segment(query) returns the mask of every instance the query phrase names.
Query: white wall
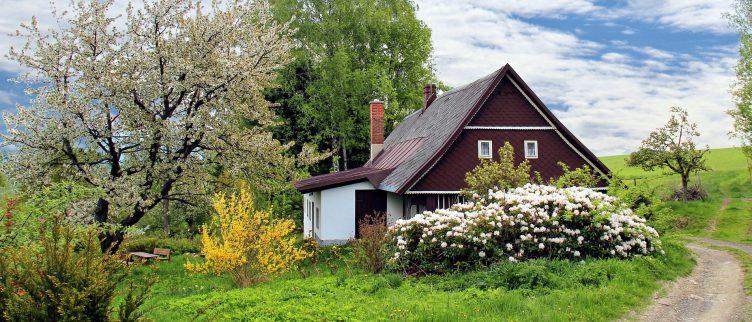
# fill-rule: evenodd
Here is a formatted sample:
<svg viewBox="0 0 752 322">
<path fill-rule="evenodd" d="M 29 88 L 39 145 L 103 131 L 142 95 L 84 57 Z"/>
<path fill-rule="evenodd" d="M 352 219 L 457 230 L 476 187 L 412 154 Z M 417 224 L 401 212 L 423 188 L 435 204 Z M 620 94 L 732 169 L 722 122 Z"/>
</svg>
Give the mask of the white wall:
<svg viewBox="0 0 752 322">
<path fill-rule="evenodd" d="M 332 243 L 341 243 L 355 237 L 355 190 L 365 190 L 374 189 L 373 185 L 366 181 L 324 190 L 320 192 L 321 217 L 320 230 L 317 235 L 325 244 Z"/>
<path fill-rule="evenodd" d="M 390 226 L 394 225 L 398 219 L 403 219 L 403 197 L 397 194 L 391 192 L 387 192 L 387 199 L 386 203 L 387 215 L 387 225 Z"/>
</svg>

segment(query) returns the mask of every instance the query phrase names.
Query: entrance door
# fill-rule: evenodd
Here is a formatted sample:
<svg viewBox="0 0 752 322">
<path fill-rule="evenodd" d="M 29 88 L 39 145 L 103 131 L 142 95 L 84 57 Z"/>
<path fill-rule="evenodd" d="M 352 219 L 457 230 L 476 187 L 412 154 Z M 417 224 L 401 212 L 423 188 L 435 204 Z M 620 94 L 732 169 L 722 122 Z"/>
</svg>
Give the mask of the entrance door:
<svg viewBox="0 0 752 322">
<path fill-rule="evenodd" d="M 386 191 L 378 190 L 355 190 L 355 197 L 356 201 L 355 206 L 355 237 L 360 238 L 360 223 L 365 216 L 369 214 L 380 213 L 386 216 Z"/>
</svg>

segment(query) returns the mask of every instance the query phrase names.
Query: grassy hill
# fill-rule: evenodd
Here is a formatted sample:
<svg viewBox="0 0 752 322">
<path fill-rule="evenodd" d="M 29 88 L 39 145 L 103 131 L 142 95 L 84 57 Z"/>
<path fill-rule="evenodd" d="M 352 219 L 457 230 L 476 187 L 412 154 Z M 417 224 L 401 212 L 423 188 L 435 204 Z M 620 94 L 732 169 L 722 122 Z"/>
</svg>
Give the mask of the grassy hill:
<svg viewBox="0 0 752 322">
<path fill-rule="evenodd" d="M 747 168 L 746 159 L 739 148 L 711 149 L 707 155 L 707 164 L 713 170 L 692 176 L 692 183 L 699 183 L 708 190 L 711 197 L 724 197 L 735 198 L 752 197 L 752 185 L 749 181 L 749 174 Z M 630 182 L 635 182 L 669 188 L 680 184 L 679 176 L 667 174 L 662 171 L 656 171 L 648 172 L 636 167 L 627 167 L 625 163 L 626 155 L 600 157 L 601 159 L 614 173 Z"/>
<path fill-rule="evenodd" d="M 746 159 L 739 148 L 711 149 L 707 155 L 707 163 L 711 170 L 694 175 L 691 179 L 691 184 L 700 184 L 709 194 L 707 201 L 677 202 L 668 202 L 676 216 L 677 229 L 680 233 L 703 236 L 738 242 L 752 242 L 752 201 L 752 184 L 747 167 Z M 629 184 L 648 185 L 655 188 L 656 193 L 668 195 L 672 188 L 680 186 L 680 180 L 678 175 L 657 171 L 648 172 L 638 168 L 627 167 L 625 163 L 626 155 L 601 157 L 601 159 L 614 173 L 624 179 Z"/>
</svg>

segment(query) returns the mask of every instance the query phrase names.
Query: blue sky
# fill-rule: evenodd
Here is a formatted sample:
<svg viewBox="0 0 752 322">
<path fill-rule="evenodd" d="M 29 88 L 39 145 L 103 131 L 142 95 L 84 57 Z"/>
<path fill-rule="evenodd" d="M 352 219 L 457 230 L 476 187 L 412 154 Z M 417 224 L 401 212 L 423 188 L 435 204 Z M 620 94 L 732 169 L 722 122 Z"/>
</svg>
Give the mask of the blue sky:
<svg viewBox="0 0 752 322">
<path fill-rule="evenodd" d="M 699 141 L 712 147 L 725 147 L 735 145 L 727 136 L 732 122 L 725 112 L 733 103 L 730 91 L 736 62 L 738 37 L 727 25 L 722 14 L 731 10 L 731 0 L 642 0 L 620 1 L 570 0 L 485 1 L 472 0 L 418 0 L 418 16 L 431 28 L 435 51 L 433 65 L 441 80 L 452 86 L 462 85 L 510 63 L 571 131 L 598 155 L 620 154 L 633 150 L 650 130 L 664 123 L 670 106 L 679 105 L 687 108 L 703 134 Z M 53 23 L 48 0 L 5 0 L 5 6 L 12 9 L 0 18 L 0 51 L 6 53 L 10 45 L 19 45 L 18 40 L 6 36 L 33 15 L 37 16 L 43 28 Z M 13 112 L 17 103 L 26 104 L 29 98 L 24 95 L 22 86 L 8 80 L 18 75 L 20 67 L 4 58 L 0 58 L 0 110 Z M 68 1 L 55 4 L 64 9 Z M 118 7 L 124 7 L 125 1 L 116 1 Z"/>
<path fill-rule="evenodd" d="M 432 38 L 435 49 L 435 67 L 440 79 L 454 86 L 474 80 L 509 62 L 559 118 L 588 146 L 598 155 L 621 154 L 635 149 L 650 130 L 665 123 L 670 105 L 688 108 L 691 118 L 699 124 L 702 134 L 699 141 L 712 147 L 725 147 L 735 145 L 727 136 L 732 122 L 725 112 L 734 105 L 730 93 L 736 63 L 738 38 L 721 15 L 732 10 L 730 1 L 684 0 L 650 1 L 646 0 L 618 1 L 567 0 L 545 1 L 524 1 L 420 0 L 418 15 L 433 31 Z"/>
</svg>

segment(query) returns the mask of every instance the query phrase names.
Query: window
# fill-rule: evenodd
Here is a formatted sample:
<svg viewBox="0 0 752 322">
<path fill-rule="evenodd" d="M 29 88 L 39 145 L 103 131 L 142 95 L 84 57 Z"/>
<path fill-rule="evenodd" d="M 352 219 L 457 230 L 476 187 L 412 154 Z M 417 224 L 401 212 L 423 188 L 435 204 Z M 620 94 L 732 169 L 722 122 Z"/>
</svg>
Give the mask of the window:
<svg viewBox="0 0 752 322">
<path fill-rule="evenodd" d="M 320 228 L 320 214 L 319 207 L 315 207 L 315 228 L 318 229 Z"/>
<path fill-rule="evenodd" d="M 489 140 L 479 140 L 478 143 L 478 157 L 481 158 L 491 158 L 492 156 L 492 142 Z"/>
<path fill-rule="evenodd" d="M 524 141 L 525 153 L 525 158 L 528 159 L 537 159 L 538 157 L 538 142 L 536 141 Z"/>
</svg>

